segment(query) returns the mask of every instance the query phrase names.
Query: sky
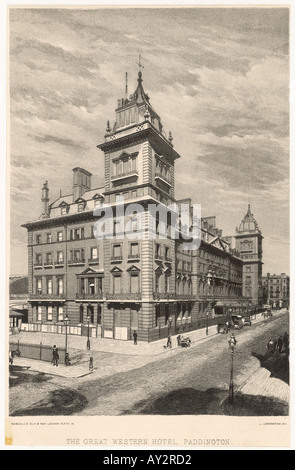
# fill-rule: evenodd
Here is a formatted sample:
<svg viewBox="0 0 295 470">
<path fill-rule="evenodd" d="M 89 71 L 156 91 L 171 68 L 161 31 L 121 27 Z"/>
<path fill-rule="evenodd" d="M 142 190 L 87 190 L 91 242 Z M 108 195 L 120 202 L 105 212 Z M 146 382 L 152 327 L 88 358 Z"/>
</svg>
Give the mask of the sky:
<svg viewBox="0 0 295 470">
<path fill-rule="evenodd" d="M 215 8 L 211 7 L 177 8 L 27 8 L 10 8 L 8 37 L 9 107 L 9 159 L 11 274 L 25 274 L 27 270 L 27 230 L 20 225 L 41 216 L 41 186 L 48 179 L 51 202 L 58 198 L 61 189 L 63 195 L 72 193 L 72 169 L 81 166 L 91 172 L 93 188 L 103 186 L 103 154 L 96 146 L 104 141 L 107 120 L 114 124 L 117 100 L 124 97 L 126 71 L 128 75 L 128 93 L 133 93 L 137 87 L 138 59 L 141 53 L 143 85 L 153 107 L 160 116 L 166 133 L 172 132 L 174 148 L 182 157 L 176 161 L 176 199 L 191 197 L 193 203 L 202 205 L 202 216 L 216 216 L 216 223 L 225 235 L 232 235 L 247 211 L 248 202 L 263 235 L 263 273 L 290 273 L 289 236 L 289 21 L 287 8 Z"/>
</svg>

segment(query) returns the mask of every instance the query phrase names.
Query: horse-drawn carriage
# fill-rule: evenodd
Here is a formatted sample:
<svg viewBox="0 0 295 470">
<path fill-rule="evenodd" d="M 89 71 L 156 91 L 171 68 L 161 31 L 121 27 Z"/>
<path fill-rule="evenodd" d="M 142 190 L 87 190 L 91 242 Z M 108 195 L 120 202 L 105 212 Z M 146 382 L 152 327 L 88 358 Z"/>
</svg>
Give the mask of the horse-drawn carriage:
<svg viewBox="0 0 295 470">
<path fill-rule="evenodd" d="M 190 347 L 191 341 L 189 337 L 183 337 L 182 335 L 178 335 L 177 338 L 177 342 L 178 346 L 183 347 Z"/>
</svg>

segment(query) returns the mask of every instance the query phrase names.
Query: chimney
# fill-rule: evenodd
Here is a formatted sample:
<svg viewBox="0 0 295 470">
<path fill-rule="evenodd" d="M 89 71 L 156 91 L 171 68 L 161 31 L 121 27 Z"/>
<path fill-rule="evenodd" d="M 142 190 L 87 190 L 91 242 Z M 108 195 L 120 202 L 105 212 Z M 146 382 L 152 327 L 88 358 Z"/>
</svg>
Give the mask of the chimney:
<svg viewBox="0 0 295 470">
<path fill-rule="evenodd" d="M 43 204 L 43 211 L 40 218 L 48 218 L 49 216 L 49 194 L 48 181 L 46 180 L 42 188 L 42 196 L 41 200 Z"/>
<path fill-rule="evenodd" d="M 91 178 L 92 174 L 82 168 L 77 167 L 73 169 L 73 201 L 75 201 L 80 197 L 82 197 L 85 192 L 91 189 Z"/>
</svg>

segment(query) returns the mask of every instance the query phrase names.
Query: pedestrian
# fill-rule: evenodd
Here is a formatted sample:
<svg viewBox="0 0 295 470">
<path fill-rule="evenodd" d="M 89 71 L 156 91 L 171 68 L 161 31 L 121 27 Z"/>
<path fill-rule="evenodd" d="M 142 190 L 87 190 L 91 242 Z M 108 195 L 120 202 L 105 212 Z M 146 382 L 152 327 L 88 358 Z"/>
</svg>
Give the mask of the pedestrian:
<svg viewBox="0 0 295 470">
<path fill-rule="evenodd" d="M 138 338 L 137 332 L 135 329 L 133 333 L 134 345 L 137 345 L 137 336 Z"/>
<path fill-rule="evenodd" d="M 282 350 L 284 342 L 282 336 L 279 336 L 279 337 L 277 341 L 277 347 L 279 354 L 283 351 Z"/>
<path fill-rule="evenodd" d="M 172 348 L 172 340 L 171 335 L 168 335 L 167 342 L 167 348 L 170 347 L 168 348 Z"/>
<path fill-rule="evenodd" d="M 56 346 L 56 345 L 53 346 L 52 355 L 52 362 L 53 366 L 58 366 L 58 362 L 59 358 L 58 349 Z"/>
<path fill-rule="evenodd" d="M 70 357 L 68 351 L 65 355 L 65 364 L 66 366 L 70 366 L 71 364 L 71 362 Z"/>
<path fill-rule="evenodd" d="M 284 348 L 285 352 L 288 352 L 289 348 L 289 336 L 287 332 L 285 332 L 283 336 Z"/>
<path fill-rule="evenodd" d="M 91 353 L 89 356 L 89 370 L 93 371 L 94 365 L 93 360 L 93 356 Z"/>
</svg>

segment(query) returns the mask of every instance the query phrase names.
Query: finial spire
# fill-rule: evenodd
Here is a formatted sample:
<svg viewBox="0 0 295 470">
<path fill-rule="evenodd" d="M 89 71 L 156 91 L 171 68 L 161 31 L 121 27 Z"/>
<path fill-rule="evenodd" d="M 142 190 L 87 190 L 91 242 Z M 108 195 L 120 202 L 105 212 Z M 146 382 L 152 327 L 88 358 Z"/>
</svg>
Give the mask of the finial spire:
<svg viewBox="0 0 295 470">
<path fill-rule="evenodd" d="M 144 67 L 141 62 L 141 54 L 139 54 L 139 63 L 138 61 L 139 70 L 140 72 L 140 68 L 144 68 Z"/>
</svg>

